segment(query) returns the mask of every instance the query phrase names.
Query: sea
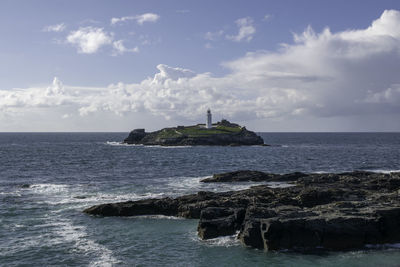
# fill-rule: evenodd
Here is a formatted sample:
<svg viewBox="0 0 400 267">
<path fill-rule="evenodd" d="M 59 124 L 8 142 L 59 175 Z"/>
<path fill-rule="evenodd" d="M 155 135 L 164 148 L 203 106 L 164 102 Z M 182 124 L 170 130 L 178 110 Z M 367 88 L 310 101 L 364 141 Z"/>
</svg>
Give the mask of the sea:
<svg viewBox="0 0 400 267">
<path fill-rule="evenodd" d="M 216 173 L 247 169 L 277 173 L 302 172 L 313 173 L 361 170 L 388 173 L 400 170 L 400 133 L 259 133 L 270 146 L 215 147 L 206 146 L 172 147 L 129 145 L 120 144 L 128 133 L 0 133 L 0 266 L 297 266 L 400 266 L 400 244 L 388 244 L 377 246 L 368 246 L 363 249 L 343 252 L 298 253 L 291 251 L 279 251 L 269 252 L 243 247 L 233 235 L 204 241 L 198 239 L 196 231 L 198 220 L 163 216 L 113 217 L 95 217 L 82 213 L 84 209 L 97 204 L 150 198 L 175 197 L 200 191 L 218 192 L 245 189 L 258 183 L 204 184 L 199 181 Z"/>
</svg>

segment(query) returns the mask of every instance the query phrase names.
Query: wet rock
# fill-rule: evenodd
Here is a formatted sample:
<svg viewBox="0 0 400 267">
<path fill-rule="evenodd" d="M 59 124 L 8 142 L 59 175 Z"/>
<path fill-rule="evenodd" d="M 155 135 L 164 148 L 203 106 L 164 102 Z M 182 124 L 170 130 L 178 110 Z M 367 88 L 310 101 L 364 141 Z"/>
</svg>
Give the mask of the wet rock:
<svg viewBox="0 0 400 267">
<path fill-rule="evenodd" d="M 198 226 L 198 234 L 201 239 L 208 239 L 215 238 L 221 236 L 231 235 L 235 234 L 237 230 L 239 230 L 242 224 L 244 217 L 245 213 L 245 209 L 235 209 L 215 207 L 208 207 L 201 211 L 200 218 Z"/>
<path fill-rule="evenodd" d="M 274 250 L 287 249 L 303 251 L 316 249 L 341 250 L 361 248 L 368 244 L 400 243 L 400 173 L 383 174 L 367 172 L 350 172 L 339 174 L 311 174 L 297 173 L 282 175 L 251 171 L 237 171 L 228 173 L 214 175 L 212 182 L 251 181 L 264 181 L 286 179 L 295 182 L 293 187 L 283 188 L 270 188 L 266 185 L 258 185 L 245 190 L 218 193 L 201 191 L 197 193 L 176 198 L 150 199 L 97 205 L 84 210 L 87 214 L 106 216 L 163 215 L 176 216 L 199 219 L 198 232 L 200 238 L 205 239 L 234 234 L 239 231 L 238 237 L 243 245 L 264 250 Z"/>
<path fill-rule="evenodd" d="M 304 173 L 298 172 L 291 173 L 280 175 L 282 174 L 275 174 L 258 171 L 248 170 L 240 170 L 236 171 L 217 174 L 212 175 L 214 177 L 202 179 L 201 182 L 209 183 L 214 182 L 256 182 L 272 182 L 270 181 L 279 182 L 291 182 L 296 181 L 300 178 L 310 176 Z"/>
<path fill-rule="evenodd" d="M 201 180 L 201 182 L 207 183 L 216 182 L 244 182 L 253 181 L 253 182 L 270 181 L 274 179 L 274 178 L 278 179 L 279 175 L 271 174 L 259 171 L 245 170 L 240 170 L 238 171 L 228 172 L 226 173 L 214 174 L 212 178 L 206 178 Z"/>
</svg>

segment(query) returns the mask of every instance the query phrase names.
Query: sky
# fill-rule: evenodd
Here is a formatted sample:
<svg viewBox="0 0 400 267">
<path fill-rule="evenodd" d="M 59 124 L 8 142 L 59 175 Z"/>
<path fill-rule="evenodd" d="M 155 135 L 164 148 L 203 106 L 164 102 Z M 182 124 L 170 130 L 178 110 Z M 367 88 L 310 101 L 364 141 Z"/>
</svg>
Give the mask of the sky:
<svg viewBox="0 0 400 267">
<path fill-rule="evenodd" d="M 89 132 L 102 131 L 122 132 L 141 127 L 151 131 L 166 127 L 204 123 L 207 109 L 211 108 L 214 122 L 224 118 L 260 132 L 327 132 L 400 131 L 400 0 L 341 0 L 331 1 L 309 0 L 240 1 L 228 0 L 177 1 L 73 0 L 0 0 L 0 132 Z"/>
</svg>

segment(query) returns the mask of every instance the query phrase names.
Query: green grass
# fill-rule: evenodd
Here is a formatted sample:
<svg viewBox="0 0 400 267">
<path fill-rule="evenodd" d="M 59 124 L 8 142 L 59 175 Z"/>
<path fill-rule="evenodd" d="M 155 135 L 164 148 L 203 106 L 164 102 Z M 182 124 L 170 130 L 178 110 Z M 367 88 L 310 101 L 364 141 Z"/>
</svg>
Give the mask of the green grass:
<svg viewBox="0 0 400 267">
<path fill-rule="evenodd" d="M 196 126 L 192 126 L 190 127 L 186 127 L 182 129 L 181 129 L 176 130 L 181 133 L 190 137 L 197 137 L 210 135 L 223 134 L 232 133 L 236 133 L 241 131 L 241 127 L 234 127 L 218 126 L 211 129 L 207 129 L 202 127 Z"/>
<path fill-rule="evenodd" d="M 166 128 L 162 130 L 156 135 L 160 138 L 176 138 L 183 135 L 191 137 L 202 137 L 212 135 L 222 134 L 237 133 L 241 131 L 243 129 L 240 127 L 230 127 L 219 125 L 216 126 L 211 129 L 207 129 L 201 126 L 191 126 L 180 128 Z"/>
<path fill-rule="evenodd" d="M 158 137 L 163 138 L 175 138 L 180 136 L 182 134 L 178 132 L 177 133 L 176 129 L 172 128 L 165 128 L 167 129 L 163 129 L 160 133 L 157 134 Z"/>
</svg>

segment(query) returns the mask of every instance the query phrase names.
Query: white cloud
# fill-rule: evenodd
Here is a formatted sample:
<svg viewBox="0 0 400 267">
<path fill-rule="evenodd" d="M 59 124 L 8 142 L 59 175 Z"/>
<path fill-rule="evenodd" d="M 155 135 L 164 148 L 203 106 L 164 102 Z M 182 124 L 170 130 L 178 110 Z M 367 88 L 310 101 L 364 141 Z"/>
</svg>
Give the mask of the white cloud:
<svg viewBox="0 0 400 267">
<path fill-rule="evenodd" d="M 238 30 L 238 34 L 236 35 L 226 35 L 226 38 L 237 42 L 243 41 L 247 41 L 247 42 L 251 41 L 256 31 L 255 27 L 253 25 L 253 19 L 249 17 L 248 17 L 237 19 L 235 23 L 237 24 Z"/>
<path fill-rule="evenodd" d="M 81 53 L 90 54 L 95 53 L 103 46 L 111 44 L 113 39 L 112 35 L 104 31 L 103 28 L 89 27 L 80 27 L 78 30 L 70 32 L 67 38 L 67 42 L 72 44 L 78 47 L 78 52 Z"/>
<path fill-rule="evenodd" d="M 43 31 L 48 32 L 61 32 L 65 30 L 66 29 L 66 25 L 63 23 L 59 23 L 61 24 L 50 25 L 43 28 Z"/>
<path fill-rule="evenodd" d="M 113 41 L 113 46 L 115 54 L 122 54 L 126 52 L 132 52 L 136 53 L 139 52 L 139 48 L 137 46 L 133 48 L 126 48 L 123 43 L 123 40 Z"/>
<path fill-rule="evenodd" d="M 159 20 L 160 16 L 154 13 L 144 13 L 144 14 L 133 16 L 128 16 L 117 18 L 112 18 L 111 21 L 111 25 L 113 25 L 127 21 L 131 20 L 135 20 L 139 25 L 143 25 L 146 22 L 155 22 Z"/>
<path fill-rule="evenodd" d="M 223 30 L 218 30 L 220 31 L 212 32 L 207 32 L 204 37 L 207 40 L 214 41 L 218 39 L 222 36 L 224 32 Z"/>
<path fill-rule="evenodd" d="M 167 119 L 201 121 L 208 106 L 212 108 L 214 114 L 221 114 L 234 121 L 257 119 L 282 120 L 283 125 L 287 121 L 296 121 L 300 123 L 312 117 L 319 121 L 331 121 L 330 118 L 361 118 L 372 125 L 379 123 L 375 118 L 398 117 L 400 113 L 400 78 L 398 74 L 400 66 L 400 11 L 389 10 L 385 12 L 366 29 L 352 30 L 333 33 L 328 29 L 316 34 L 310 26 L 301 34 L 294 35 L 294 43 L 284 44 L 278 52 L 255 51 L 237 59 L 223 64 L 228 70 L 228 74 L 217 78 L 209 73 L 196 73 L 188 69 L 172 67 L 160 64 L 154 77 L 132 84 L 119 83 L 100 88 L 75 87 L 62 85 L 57 78 L 50 87 L 6 90 L 0 90 L 0 114 L 27 114 L 33 109 L 43 109 L 49 114 L 63 107 L 59 112 L 60 119 L 64 114 L 72 114 L 68 120 L 100 113 L 131 116 L 138 113 L 161 116 Z M 348 124 L 355 124 L 359 121 L 353 121 Z"/>
</svg>

